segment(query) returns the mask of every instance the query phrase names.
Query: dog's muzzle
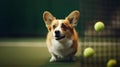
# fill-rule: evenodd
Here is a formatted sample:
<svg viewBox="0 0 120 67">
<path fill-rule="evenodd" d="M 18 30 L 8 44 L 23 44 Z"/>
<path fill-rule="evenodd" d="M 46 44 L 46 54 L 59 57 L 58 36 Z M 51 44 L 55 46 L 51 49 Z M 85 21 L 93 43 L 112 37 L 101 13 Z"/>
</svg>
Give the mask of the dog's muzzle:
<svg viewBox="0 0 120 67">
<path fill-rule="evenodd" d="M 57 41 L 58 40 L 65 38 L 65 35 L 61 35 L 60 31 L 55 31 L 55 36 Z"/>
</svg>

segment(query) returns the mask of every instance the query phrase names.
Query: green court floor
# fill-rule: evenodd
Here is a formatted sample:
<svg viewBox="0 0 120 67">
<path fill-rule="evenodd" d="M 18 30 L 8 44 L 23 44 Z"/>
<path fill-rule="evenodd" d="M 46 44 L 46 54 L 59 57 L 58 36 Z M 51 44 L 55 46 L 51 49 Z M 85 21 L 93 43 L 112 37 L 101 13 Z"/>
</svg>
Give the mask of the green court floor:
<svg viewBox="0 0 120 67">
<path fill-rule="evenodd" d="M 46 45 L 44 40 L 42 41 L 38 41 L 34 42 L 36 41 L 29 42 L 31 41 L 27 42 L 18 41 L 12 42 L 13 41 L 5 42 L 7 41 L 2 42 L 1 40 L 0 45 L 0 67 L 106 67 L 106 64 L 109 59 L 113 58 L 117 59 L 118 63 L 118 67 L 120 64 L 119 65 L 120 59 L 120 45 L 119 47 L 120 43 L 118 42 L 79 42 L 79 47 L 78 51 L 76 55 L 77 60 L 74 62 L 63 62 L 49 63 L 50 55 L 48 52 Z M 84 50 L 84 48 L 88 48 L 86 47 L 92 47 L 95 51 L 95 55 L 92 57 L 88 58 L 84 58 L 82 55 L 82 54 Z"/>
<path fill-rule="evenodd" d="M 58 66 L 56 67 L 61 67 L 62 64 L 62 67 L 71 67 L 76 66 L 76 62 L 72 63 L 74 62 L 61 63 L 57 62 L 58 63 L 49 63 L 50 55 L 48 52 L 45 42 L 44 43 L 38 42 L 0 42 L 1 46 L 0 44 L 0 67 L 2 66 L 3 67 L 54 67 Z M 22 45 L 23 44 L 25 45 Z"/>
</svg>

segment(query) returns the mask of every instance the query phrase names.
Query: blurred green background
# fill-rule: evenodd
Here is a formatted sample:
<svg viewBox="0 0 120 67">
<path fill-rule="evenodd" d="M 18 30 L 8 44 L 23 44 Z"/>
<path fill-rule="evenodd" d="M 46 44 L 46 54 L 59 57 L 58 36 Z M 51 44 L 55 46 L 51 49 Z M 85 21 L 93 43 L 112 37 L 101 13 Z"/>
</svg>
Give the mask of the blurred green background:
<svg viewBox="0 0 120 67">
<path fill-rule="evenodd" d="M 80 37 L 91 36 L 96 36 L 96 34 L 92 32 L 95 32 L 93 28 L 94 23 L 97 21 L 102 21 L 105 23 L 106 27 L 104 32 L 107 31 L 109 32 L 103 35 L 101 34 L 98 36 L 103 36 L 116 37 L 120 36 L 119 30 L 120 26 L 119 28 L 120 23 L 118 23 L 120 20 L 120 1 L 118 0 L 108 0 L 110 1 L 104 0 L 74 0 L 76 1 L 70 0 L 64 0 L 66 1 L 60 0 L 1 0 L 0 3 L 0 37 L 46 37 L 47 30 L 44 23 L 42 16 L 44 11 L 49 11 L 57 18 L 65 18 L 71 11 L 75 10 L 79 10 L 81 13 L 80 18 L 78 22 L 78 26 L 76 28 L 78 32 Z"/>
<path fill-rule="evenodd" d="M 0 0 L 0 67 L 57 67 L 55 66 L 62 67 L 106 67 L 106 64 L 108 60 L 112 58 L 117 60 L 118 64 L 117 67 L 120 67 L 120 0 Z M 47 33 L 47 29 L 45 26 L 42 16 L 44 11 L 46 11 L 46 10 L 51 12 L 56 18 L 65 18 L 71 11 L 75 10 L 79 10 L 80 12 L 80 16 L 76 30 L 78 31 L 79 37 L 79 45 L 77 55 L 77 59 L 79 59 L 75 62 L 70 62 L 66 63 L 62 62 L 54 63 L 49 63 L 50 55 L 48 51 L 46 46 L 45 39 Z M 90 58 L 83 58 L 82 54 L 85 48 L 87 48 L 88 47 L 92 47 L 96 52 L 95 56 L 94 56 Z M 101 21 L 105 24 L 105 28 L 104 30 L 100 32 L 96 32 L 94 29 L 94 25 L 97 21 Z"/>
</svg>

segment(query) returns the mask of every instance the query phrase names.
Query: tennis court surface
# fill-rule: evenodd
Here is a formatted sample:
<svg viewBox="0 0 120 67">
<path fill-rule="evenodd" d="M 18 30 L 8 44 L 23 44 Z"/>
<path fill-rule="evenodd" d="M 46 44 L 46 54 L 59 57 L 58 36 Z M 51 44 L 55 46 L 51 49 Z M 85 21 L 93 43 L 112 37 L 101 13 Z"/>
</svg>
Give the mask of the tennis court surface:
<svg viewBox="0 0 120 67">
<path fill-rule="evenodd" d="M 76 55 L 77 60 L 74 62 L 63 62 L 49 63 L 50 55 L 48 52 L 45 42 L 46 41 L 34 41 L 30 42 L 30 41 L 25 42 L 19 41 L 11 42 L 13 41 L 10 41 L 6 42 L 0 42 L 0 67 L 106 67 L 106 64 L 109 59 L 116 59 L 118 63 L 117 67 L 119 67 L 120 65 L 120 43 L 118 42 L 79 42 L 79 47 L 78 51 Z M 82 55 L 84 48 L 88 48 L 86 47 L 92 47 L 95 51 L 95 55 L 92 57 L 88 58 L 84 58 Z"/>
</svg>

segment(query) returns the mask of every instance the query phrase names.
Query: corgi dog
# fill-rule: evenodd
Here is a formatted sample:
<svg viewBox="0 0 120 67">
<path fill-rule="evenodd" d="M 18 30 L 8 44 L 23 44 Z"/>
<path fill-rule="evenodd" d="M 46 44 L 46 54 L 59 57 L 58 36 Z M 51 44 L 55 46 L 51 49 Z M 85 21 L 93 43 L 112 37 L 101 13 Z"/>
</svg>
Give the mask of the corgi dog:
<svg viewBox="0 0 120 67">
<path fill-rule="evenodd" d="M 74 57 L 74 56 L 77 51 L 78 43 L 78 35 L 75 29 L 75 27 L 77 24 L 77 22 L 79 18 L 80 12 L 76 10 L 72 12 L 64 19 L 56 19 L 50 12 L 46 11 L 43 13 L 43 19 L 45 23 L 48 30 L 47 38 L 46 41 L 48 50 L 51 55 L 51 57 L 50 62 L 54 62 L 61 58 L 61 59 L 64 58 L 68 57 L 72 60 L 76 59 Z"/>
</svg>

